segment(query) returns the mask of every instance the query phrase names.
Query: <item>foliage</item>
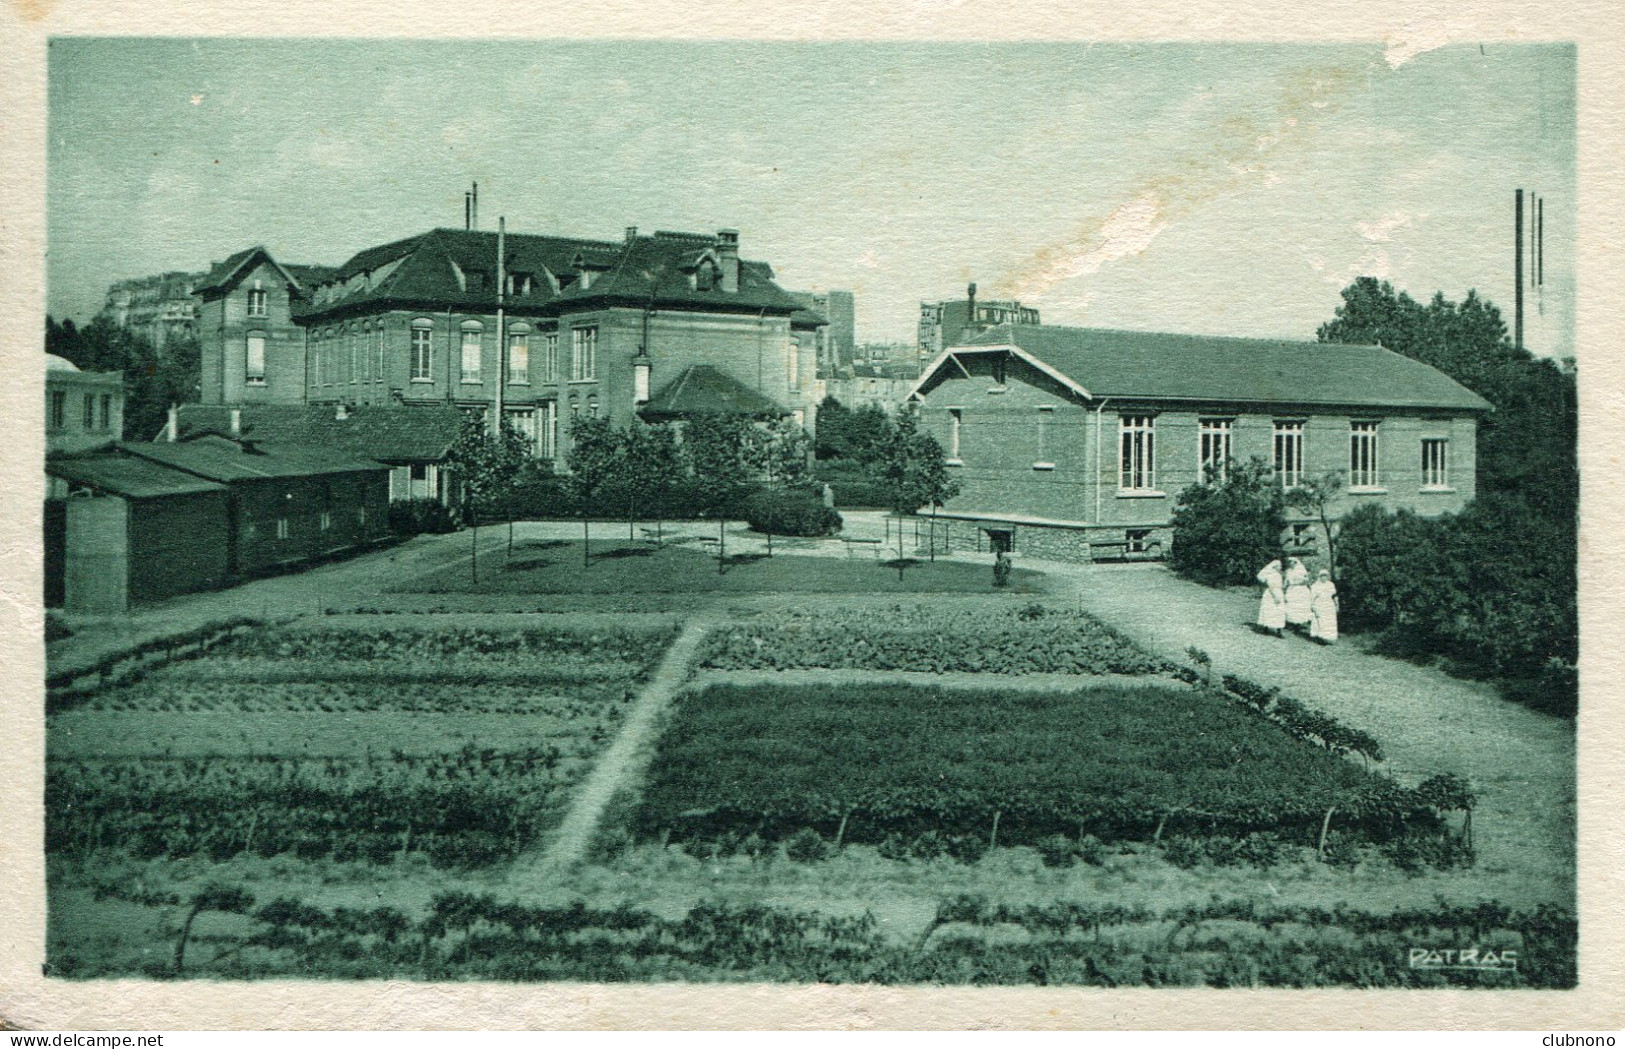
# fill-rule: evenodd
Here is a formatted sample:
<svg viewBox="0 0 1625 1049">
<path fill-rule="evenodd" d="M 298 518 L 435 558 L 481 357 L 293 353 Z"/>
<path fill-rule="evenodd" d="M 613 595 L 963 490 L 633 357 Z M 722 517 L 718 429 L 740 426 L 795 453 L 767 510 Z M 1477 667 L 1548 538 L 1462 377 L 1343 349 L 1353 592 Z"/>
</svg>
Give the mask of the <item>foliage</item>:
<svg viewBox="0 0 1625 1049">
<path fill-rule="evenodd" d="M 1172 519 L 1173 543 L 1169 558 L 1170 567 L 1181 575 L 1209 586 L 1242 585 L 1252 583 L 1261 567 L 1280 555 L 1281 535 L 1286 526 L 1284 493 L 1269 463 L 1256 457 L 1244 463 L 1232 463 L 1223 478 L 1211 478 L 1186 488 L 1179 497 Z"/>
<path fill-rule="evenodd" d="M 626 519 L 631 522 L 641 517 L 660 519 L 670 516 L 674 489 L 686 477 L 687 469 L 683 451 L 673 427 L 667 423 L 650 424 L 634 421 L 628 426 L 621 440 L 620 459 L 612 477 L 616 494 L 624 506 Z"/>
<path fill-rule="evenodd" d="M 912 406 L 898 412 L 888 432 L 872 449 L 869 457 L 873 474 L 886 491 L 888 508 L 897 513 L 912 513 L 924 506 L 939 507 L 959 493 L 959 483 L 948 473 L 942 448 L 931 434 L 920 432 L 918 410 Z"/>
<path fill-rule="evenodd" d="M 1057 608 L 1041 619 L 1023 615 L 1021 610 L 986 612 L 896 606 L 879 615 L 871 611 L 783 612 L 710 633 L 702 645 L 701 666 L 717 669 L 773 670 L 839 668 L 892 671 L 999 673 L 1135 674 L 1159 671 L 1164 665 L 1086 613 Z"/>
<path fill-rule="evenodd" d="M 810 828 L 804 828 L 789 837 L 785 844 L 786 857 L 796 862 L 807 863 L 818 862 L 829 857 L 833 851 L 832 847 L 815 831 Z"/>
<path fill-rule="evenodd" d="M 398 535 L 411 536 L 427 533 L 434 534 L 444 534 L 456 531 L 461 525 L 456 513 L 434 498 L 418 498 L 409 500 L 392 502 L 389 507 L 389 528 Z"/>
<path fill-rule="evenodd" d="M 123 438 L 127 440 L 151 440 L 164 428 L 169 407 L 199 400 L 201 372 L 199 343 L 194 335 L 176 335 L 167 339 L 162 351 L 144 336 L 117 326 L 107 317 L 97 317 L 81 329 L 69 318 L 60 324 L 46 317 L 45 351 L 63 357 L 87 372 L 120 371 L 125 377 L 125 404 Z"/>
<path fill-rule="evenodd" d="M 622 454 L 626 444 L 626 434 L 614 429 L 606 417 L 579 418 L 572 423 L 568 483 L 579 515 L 586 517 L 597 511 L 600 497 L 611 491 L 622 474 Z"/>
<path fill-rule="evenodd" d="M 891 419 L 878 404 L 866 404 L 854 410 L 846 406 L 835 397 L 829 396 L 820 404 L 816 418 L 815 452 L 818 460 L 845 460 L 862 463 L 872 460 L 876 455 L 876 450 L 886 439 L 891 428 Z"/>
<path fill-rule="evenodd" d="M 745 519 L 753 530 L 778 535 L 805 537 L 820 537 L 832 535 L 840 531 L 843 522 L 839 512 L 824 506 L 821 499 L 806 491 L 767 490 L 752 495 L 745 502 L 743 511 Z"/>
<path fill-rule="evenodd" d="M 467 497 L 477 505 L 482 501 L 498 499 L 505 495 L 520 478 L 522 469 L 531 458 L 529 441 L 507 420 L 503 419 L 499 433 L 494 434 L 487 430 L 482 412 L 465 412 L 458 437 L 448 454 L 448 463 L 463 483 Z"/>
<path fill-rule="evenodd" d="M 815 486 L 827 484 L 833 492 L 835 505 L 839 509 L 883 509 L 887 507 L 888 495 L 886 488 L 872 477 L 867 467 L 853 460 L 834 459 L 821 461 L 816 464 L 814 479 Z"/>
<path fill-rule="evenodd" d="M 1442 903 L 1412 910 L 1331 908 L 1221 898 L 1164 909 L 1095 900 L 1015 904 L 969 895 L 942 898 L 923 935 L 902 940 L 885 935 L 872 913 L 852 917 L 750 904 L 705 901 L 669 917 L 633 905 L 591 906 L 581 901 L 543 907 L 462 892 L 441 892 L 417 918 L 391 906 L 322 908 L 285 896 L 255 910 L 250 926 L 202 966 L 213 976 L 297 975 L 306 977 L 434 980 L 744 982 L 1134 986 L 1138 985 L 1573 988 L 1577 981 L 1577 919 L 1572 910 L 1548 905 L 1521 912 L 1493 902 L 1462 906 Z M 1516 948 L 1519 963 L 1502 971 L 1429 970 L 1408 964 L 1409 947 L 1434 942 Z M 97 967 L 53 952 L 47 975 L 82 979 L 127 974 L 115 964 Z M 125 900 L 139 894 L 124 884 L 106 883 L 97 894 Z"/>
<path fill-rule="evenodd" d="M 811 460 L 812 442 L 806 431 L 790 417 L 782 417 L 772 421 L 760 432 L 758 453 L 762 471 L 768 484 L 787 489 L 803 488 L 812 481 Z"/>
<path fill-rule="evenodd" d="M 1312 517 L 1320 523 L 1326 541 L 1327 565 L 1335 575 L 1337 570 L 1336 549 L 1337 537 L 1333 514 L 1333 504 L 1344 488 L 1342 471 L 1330 471 L 1314 477 L 1305 477 L 1298 486 L 1288 490 L 1285 494 L 1287 506 L 1299 513 Z"/>
<path fill-rule="evenodd" d="M 739 415 L 716 413 L 703 413 L 688 419 L 682 432 L 682 441 L 699 494 L 704 515 L 724 520 L 731 509 L 738 506 L 760 466 L 760 431 L 751 420 Z"/>
<path fill-rule="evenodd" d="M 770 702 L 759 687 L 721 686 L 684 698 L 658 752 L 635 827 L 644 836 L 706 837 L 748 827 L 765 837 L 785 837 L 807 828 L 828 834 L 844 819 L 847 842 L 879 842 L 889 834 L 978 835 L 988 841 L 996 819 L 1000 844 L 1032 844 L 1085 828 L 1101 837 L 1151 837 L 1158 826 L 1185 836 L 1240 835 L 1259 830 L 1281 831 L 1308 845 L 1328 808 L 1336 805 L 1342 826 L 1376 839 L 1438 830 L 1434 811 L 1415 793 L 1294 738 L 1269 721 L 1207 692 L 1156 686 L 1097 686 L 1068 693 L 948 690 L 936 687 L 872 686 L 773 688 Z"/>
</svg>

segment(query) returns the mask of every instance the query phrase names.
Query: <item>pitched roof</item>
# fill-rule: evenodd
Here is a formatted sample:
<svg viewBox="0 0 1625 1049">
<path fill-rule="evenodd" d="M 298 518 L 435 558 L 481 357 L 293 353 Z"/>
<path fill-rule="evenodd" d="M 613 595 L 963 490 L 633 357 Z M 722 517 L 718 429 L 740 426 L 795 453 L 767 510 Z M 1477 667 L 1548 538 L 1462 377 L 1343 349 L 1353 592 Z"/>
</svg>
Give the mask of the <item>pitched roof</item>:
<svg viewBox="0 0 1625 1049">
<path fill-rule="evenodd" d="M 531 292 L 506 296 L 507 307 L 522 315 L 528 308 L 545 315 L 567 303 L 574 309 L 588 302 L 648 303 L 653 279 L 656 308 L 706 308 L 790 315 L 799 305 L 773 282 L 771 268 L 762 262 L 742 261 L 738 292 L 690 288 L 688 274 L 716 240 L 709 235 L 661 233 L 614 242 L 508 232 L 504 245 L 506 271 L 531 275 Z M 439 309 L 491 311 L 495 306 L 497 234 L 490 231 L 441 228 L 360 252 L 331 274 L 320 295 L 303 312 L 312 317 L 386 301 Z M 583 269 L 596 274 L 594 280 L 581 280 Z M 477 270 L 484 280 L 470 279 Z"/>
<path fill-rule="evenodd" d="M 202 492 L 227 490 L 222 485 L 136 457 L 114 453 L 99 453 L 88 455 L 48 456 L 46 462 L 46 471 L 49 475 L 116 495 L 136 499 Z"/>
<path fill-rule="evenodd" d="M 1013 346 L 1082 387 L 1093 397 L 1115 396 L 1165 400 L 1276 403 L 1354 407 L 1439 408 L 1472 411 L 1489 411 L 1490 403 L 1435 368 L 1377 346 L 1042 326 L 1000 325 L 966 342 L 965 347 Z M 942 366 L 950 348 L 923 374 L 921 389 Z"/>
<path fill-rule="evenodd" d="M 291 271 L 272 257 L 268 250 L 262 246 L 254 246 L 230 256 L 224 261 L 213 266 L 193 289 L 193 294 L 201 295 L 229 287 L 252 263 L 262 257 L 281 272 L 288 282 L 305 292 L 309 291 Z"/>
<path fill-rule="evenodd" d="M 463 416 L 459 410 L 446 406 L 400 406 L 366 405 L 347 408 L 345 419 L 339 419 L 333 406 L 275 405 L 245 405 L 239 409 L 241 435 L 264 449 L 324 449 L 352 459 L 369 459 L 387 462 L 436 462 L 444 459 L 460 433 Z M 183 438 L 209 433 L 229 435 L 231 406 L 192 404 L 179 407 L 179 434 Z"/>
<path fill-rule="evenodd" d="M 219 436 L 205 435 L 188 440 L 173 442 L 121 442 L 117 447 L 129 454 L 210 480 L 224 482 L 325 475 L 388 469 L 378 462 L 354 459 L 320 449 L 285 446 L 273 449 L 252 447 Z"/>
<path fill-rule="evenodd" d="M 640 411 L 647 419 L 683 418 L 706 413 L 735 414 L 753 416 L 782 416 L 790 414 L 771 399 L 711 366 L 691 365 L 653 396 Z"/>
</svg>

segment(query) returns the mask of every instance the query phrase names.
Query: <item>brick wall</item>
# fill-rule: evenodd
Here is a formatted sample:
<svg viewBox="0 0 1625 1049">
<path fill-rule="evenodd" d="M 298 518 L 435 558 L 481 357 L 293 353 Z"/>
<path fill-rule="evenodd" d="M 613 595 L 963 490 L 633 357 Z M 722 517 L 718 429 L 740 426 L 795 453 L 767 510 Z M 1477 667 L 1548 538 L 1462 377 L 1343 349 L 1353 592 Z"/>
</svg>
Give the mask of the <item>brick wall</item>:
<svg viewBox="0 0 1625 1049">
<path fill-rule="evenodd" d="M 132 602 L 154 601 L 179 594 L 225 586 L 230 572 L 228 535 L 229 503 L 227 492 L 212 491 L 176 495 L 138 501 L 129 517 L 128 540 L 131 553 L 129 577 L 129 597 Z"/>
<path fill-rule="evenodd" d="M 198 311 L 198 335 L 202 360 L 201 403 L 253 404 L 260 403 L 302 403 L 305 396 L 305 331 L 291 320 L 291 292 L 280 270 L 263 259 L 222 294 L 202 302 Z M 265 337 L 265 381 L 251 384 L 247 377 L 247 347 L 249 334 L 259 334 Z M 264 291 L 266 303 L 264 316 L 249 316 L 250 291 Z"/>
</svg>

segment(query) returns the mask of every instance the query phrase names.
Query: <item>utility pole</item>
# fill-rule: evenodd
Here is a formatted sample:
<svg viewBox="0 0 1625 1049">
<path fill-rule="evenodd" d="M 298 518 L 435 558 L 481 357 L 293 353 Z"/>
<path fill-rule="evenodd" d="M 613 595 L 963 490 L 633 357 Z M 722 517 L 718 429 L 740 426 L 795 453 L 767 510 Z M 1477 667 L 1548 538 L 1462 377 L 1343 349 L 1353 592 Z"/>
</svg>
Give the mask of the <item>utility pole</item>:
<svg viewBox="0 0 1625 1049">
<path fill-rule="evenodd" d="M 498 361 L 495 403 L 495 432 L 500 443 L 503 436 L 503 412 L 508 349 L 505 328 L 504 306 L 505 302 L 505 217 L 499 217 L 497 245 L 496 286 Z"/>
</svg>

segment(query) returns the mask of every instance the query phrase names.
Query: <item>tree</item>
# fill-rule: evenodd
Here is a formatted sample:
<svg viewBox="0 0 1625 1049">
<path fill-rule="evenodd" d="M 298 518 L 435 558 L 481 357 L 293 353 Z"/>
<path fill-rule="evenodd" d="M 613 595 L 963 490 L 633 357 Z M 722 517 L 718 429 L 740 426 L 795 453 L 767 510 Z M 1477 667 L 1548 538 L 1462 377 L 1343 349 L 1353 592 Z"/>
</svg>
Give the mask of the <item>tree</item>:
<svg viewBox="0 0 1625 1049">
<path fill-rule="evenodd" d="M 1257 456 L 1243 463 L 1231 463 L 1222 478 L 1211 473 L 1207 479 L 1186 488 L 1180 495 L 1172 519 L 1173 543 L 1168 563 L 1176 573 L 1208 586 L 1251 584 L 1261 566 L 1279 556 L 1285 520 L 1286 497 L 1270 464 Z"/>
<path fill-rule="evenodd" d="M 596 502 L 608 491 L 612 491 L 619 475 L 626 438 L 625 434 L 615 431 L 605 418 L 584 418 L 572 423 L 569 455 L 570 485 L 582 519 L 583 529 L 583 564 L 590 567 L 590 518 Z"/>
<path fill-rule="evenodd" d="M 1342 471 L 1330 471 L 1317 477 L 1306 478 L 1296 487 L 1286 491 L 1287 505 L 1295 511 L 1316 517 L 1322 526 L 1327 545 L 1327 567 L 1336 575 L 1336 539 L 1331 507 L 1344 486 Z"/>
<path fill-rule="evenodd" d="M 468 504 L 476 511 L 487 510 L 513 488 L 531 457 L 530 442 L 505 419 L 498 434 L 490 433 L 480 412 L 471 412 L 464 415 L 458 437 L 448 454 L 448 461 L 464 485 Z"/>
<path fill-rule="evenodd" d="M 172 336 L 161 351 L 145 337 L 113 324 L 108 318 L 98 317 L 81 329 L 69 319 L 58 325 L 49 315 L 46 320 L 45 351 L 65 358 L 83 370 L 96 372 L 117 371 L 124 374 L 125 390 L 124 430 L 121 436 L 127 440 L 150 440 L 164 428 L 170 406 L 197 401 L 200 393 L 200 351 L 196 336 L 189 334 Z"/>
<path fill-rule="evenodd" d="M 614 482 L 626 509 L 630 539 L 638 511 L 650 508 L 660 508 L 673 480 L 685 473 L 682 453 L 673 428 L 667 423 L 647 424 L 635 421 L 623 433 L 618 467 L 615 471 Z M 657 516 L 657 535 L 660 524 Z"/>
<path fill-rule="evenodd" d="M 895 422 L 878 404 L 870 403 L 861 406 L 850 413 L 847 425 L 847 457 L 869 466 L 873 465 L 885 455 L 888 443 L 894 436 Z"/>
<path fill-rule="evenodd" d="M 804 487 L 810 482 L 812 476 L 809 461 L 812 442 L 804 429 L 788 417 L 782 417 L 769 424 L 761 434 L 760 451 L 763 471 L 769 484 L 788 489 Z"/>
<path fill-rule="evenodd" d="M 888 432 L 871 449 L 872 470 L 887 494 L 889 508 L 897 515 L 913 514 L 922 506 L 930 505 L 934 510 L 959 493 L 959 483 L 949 475 L 942 446 L 930 434 L 920 431 L 917 407 L 911 405 L 898 413 L 895 420 L 887 420 Z M 898 552 L 900 567 L 903 557 L 902 534 L 899 527 Z"/>
<path fill-rule="evenodd" d="M 833 395 L 826 397 L 819 406 L 816 418 L 815 455 L 818 460 L 847 458 L 851 450 L 849 433 L 851 411 Z"/>
<path fill-rule="evenodd" d="M 736 505 L 760 466 L 760 431 L 750 419 L 740 415 L 720 413 L 703 413 L 690 417 L 682 433 L 683 443 L 705 515 L 716 517 L 719 529 L 719 573 L 725 564 L 725 526 L 728 509 Z"/>
</svg>

